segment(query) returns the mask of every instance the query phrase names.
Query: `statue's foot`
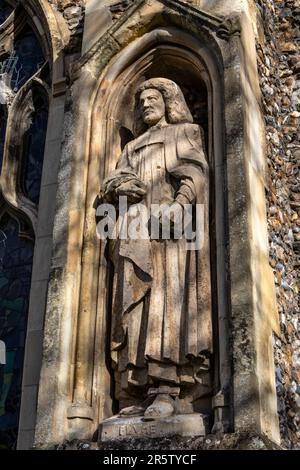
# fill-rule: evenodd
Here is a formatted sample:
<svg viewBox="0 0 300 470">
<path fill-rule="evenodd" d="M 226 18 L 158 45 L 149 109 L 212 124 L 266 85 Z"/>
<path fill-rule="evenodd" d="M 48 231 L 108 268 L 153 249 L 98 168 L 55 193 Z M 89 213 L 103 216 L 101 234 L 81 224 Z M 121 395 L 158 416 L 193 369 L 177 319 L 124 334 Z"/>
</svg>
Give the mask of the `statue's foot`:
<svg viewBox="0 0 300 470">
<path fill-rule="evenodd" d="M 174 414 L 175 408 L 175 403 L 173 399 L 167 394 L 158 394 L 155 399 L 153 403 L 147 408 L 144 414 L 144 420 L 152 420 L 169 417 Z"/>
<path fill-rule="evenodd" d="M 145 408 L 141 406 L 131 406 L 129 407 L 124 408 L 119 412 L 119 416 L 122 417 L 140 416 L 144 416 L 143 415 L 145 411 Z"/>
</svg>

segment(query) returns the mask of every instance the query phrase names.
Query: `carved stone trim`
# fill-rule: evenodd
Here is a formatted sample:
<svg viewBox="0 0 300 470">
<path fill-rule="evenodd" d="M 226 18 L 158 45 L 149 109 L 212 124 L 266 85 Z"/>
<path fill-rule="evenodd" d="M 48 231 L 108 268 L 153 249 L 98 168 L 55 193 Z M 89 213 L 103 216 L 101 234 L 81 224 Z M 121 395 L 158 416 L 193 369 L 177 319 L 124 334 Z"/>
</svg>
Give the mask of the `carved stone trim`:
<svg viewBox="0 0 300 470">
<path fill-rule="evenodd" d="M 64 77 L 62 77 L 62 78 L 58 80 L 53 82 L 53 96 L 55 97 L 60 96 L 66 93 L 67 87 L 67 79 Z"/>
<path fill-rule="evenodd" d="M 220 25 L 224 19 L 223 17 L 211 14 L 204 10 L 200 8 L 195 8 L 194 6 L 185 3 L 180 0 L 159 0 L 168 7 L 182 14 L 188 14 L 192 16 L 198 20 L 204 25 L 208 27 L 213 31 L 217 29 Z"/>
<path fill-rule="evenodd" d="M 81 68 L 97 53 L 103 48 L 109 47 L 111 49 L 119 50 L 119 44 L 118 39 L 115 39 L 115 35 L 132 15 L 143 7 L 147 5 L 147 0 L 136 0 L 125 9 L 117 21 L 115 21 L 107 32 L 95 43 L 91 49 L 87 51 L 75 65 L 71 71 L 72 80 L 76 79 Z M 213 15 L 205 11 L 183 2 L 180 0 L 155 0 L 155 3 L 160 4 L 165 8 L 165 13 L 170 14 L 175 13 L 182 19 L 188 16 L 189 20 L 196 25 L 198 31 L 201 25 L 205 31 L 206 28 L 215 34 L 225 19 L 219 16 Z"/>
<path fill-rule="evenodd" d="M 123 12 L 124 12 L 133 4 L 134 0 L 120 0 L 122 1 L 117 1 L 111 5 L 109 7 L 110 12 L 111 10 L 113 20 L 119 18 Z"/>
<path fill-rule="evenodd" d="M 241 33 L 241 26 L 240 19 L 237 17 L 229 17 L 218 27 L 217 32 L 217 36 L 227 41 L 233 36 L 237 36 L 240 37 Z"/>
</svg>

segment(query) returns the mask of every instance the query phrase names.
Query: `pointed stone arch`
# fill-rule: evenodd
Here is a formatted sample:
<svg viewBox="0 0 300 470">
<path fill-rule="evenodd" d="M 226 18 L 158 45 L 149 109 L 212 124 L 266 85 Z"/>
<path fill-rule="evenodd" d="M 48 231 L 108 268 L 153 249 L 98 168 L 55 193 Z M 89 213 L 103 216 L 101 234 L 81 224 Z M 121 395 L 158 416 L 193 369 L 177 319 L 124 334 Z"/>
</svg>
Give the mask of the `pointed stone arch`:
<svg viewBox="0 0 300 470">
<path fill-rule="evenodd" d="M 63 50 L 68 43 L 70 38 L 70 33 L 64 19 L 58 10 L 56 12 L 47 0 L 28 0 L 22 2 L 22 6 L 34 24 L 35 30 L 47 54 L 47 56 L 50 66 L 53 71 L 53 80 L 54 84 L 58 80 L 64 77 Z"/>
<path fill-rule="evenodd" d="M 8 204 L 24 214 L 29 219 L 35 233 L 37 231 L 37 225 L 38 207 L 24 195 L 20 188 L 19 181 L 21 177 L 23 155 L 22 157 L 23 140 L 25 132 L 29 129 L 32 115 L 35 110 L 34 108 L 33 95 L 38 92 L 42 93 L 49 106 L 49 87 L 38 77 L 40 70 L 36 76 L 22 87 L 12 103 L 7 124 L 7 130 L 6 137 L 7 143 L 4 155 L 1 179 L 1 185 L 2 195 Z"/>
</svg>

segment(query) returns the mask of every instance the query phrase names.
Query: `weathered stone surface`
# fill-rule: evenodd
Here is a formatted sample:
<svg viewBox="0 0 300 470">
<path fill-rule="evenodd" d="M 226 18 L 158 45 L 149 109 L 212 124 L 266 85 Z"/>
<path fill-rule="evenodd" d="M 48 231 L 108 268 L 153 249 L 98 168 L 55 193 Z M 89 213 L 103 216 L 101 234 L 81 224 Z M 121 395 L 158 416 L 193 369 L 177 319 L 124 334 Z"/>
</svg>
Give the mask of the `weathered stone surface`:
<svg viewBox="0 0 300 470">
<path fill-rule="evenodd" d="M 0 104 L 3 105 L 9 106 L 11 103 L 14 97 L 14 93 L 8 85 L 9 81 L 10 80 L 5 80 L 5 74 L 2 74 L 0 81 Z"/>
<path fill-rule="evenodd" d="M 85 6 L 85 0 L 49 0 L 49 3 L 52 4 L 54 9 L 61 13 L 64 20 L 70 32 L 70 39 L 67 46 L 67 51 L 72 53 L 81 51 L 80 50 L 82 42 L 83 29 Z"/>
<path fill-rule="evenodd" d="M 106 3 L 101 3 L 97 0 L 89 0 L 86 5 L 85 13 L 83 38 L 82 45 L 82 54 L 86 53 L 105 32 L 109 29 L 112 24 L 112 14 L 109 7 Z"/>
<path fill-rule="evenodd" d="M 183 438 L 195 436 L 204 436 L 206 433 L 204 419 L 200 414 L 188 414 L 186 415 L 177 415 L 150 421 L 144 421 L 143 418 L 138 417 L 126 418 L 114 417 L 103 422 L 99 428 L 99 444 L 101 445 L 102 442 L 142 437 L 151 439 L 161 437 L 180 436 Z"/>
</svg>

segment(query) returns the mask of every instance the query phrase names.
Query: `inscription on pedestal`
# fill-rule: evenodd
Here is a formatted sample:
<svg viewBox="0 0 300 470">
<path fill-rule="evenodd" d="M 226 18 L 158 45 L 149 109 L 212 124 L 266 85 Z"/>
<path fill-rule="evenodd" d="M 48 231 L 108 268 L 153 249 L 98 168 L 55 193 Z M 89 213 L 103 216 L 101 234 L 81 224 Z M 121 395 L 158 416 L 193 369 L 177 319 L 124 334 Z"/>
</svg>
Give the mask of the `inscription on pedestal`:
<svg viewBox="0 0 300 470">
<path fill-rule="evenodd" d="M 203 416 L 199 414 L 191 414 L 189 415 L 175 415 L 168 418 L 160 419 L 152 421 L 145 421 L 140 417 L 121 418 L 113 417 L 105 421 L 100 425 L 99 432 L 99 441 L 118 440 L 135 437 L 136 438 L 141 438 L 143 437 L 152 438 L 178 435 L 183 437 L 200 436 L 206 435 Z"/>
<path fill-rule="evenodd" d="M 123 425 L 119 426 L 119 436 L 129 437 L 140 436 L 148 436 L 155 435 L 157 431 L 155 423 L 151 423 L 147 424 L 149 425 L 145 424 L 143 426 L 133 425 L 135 424 Z"/>
</svg>

